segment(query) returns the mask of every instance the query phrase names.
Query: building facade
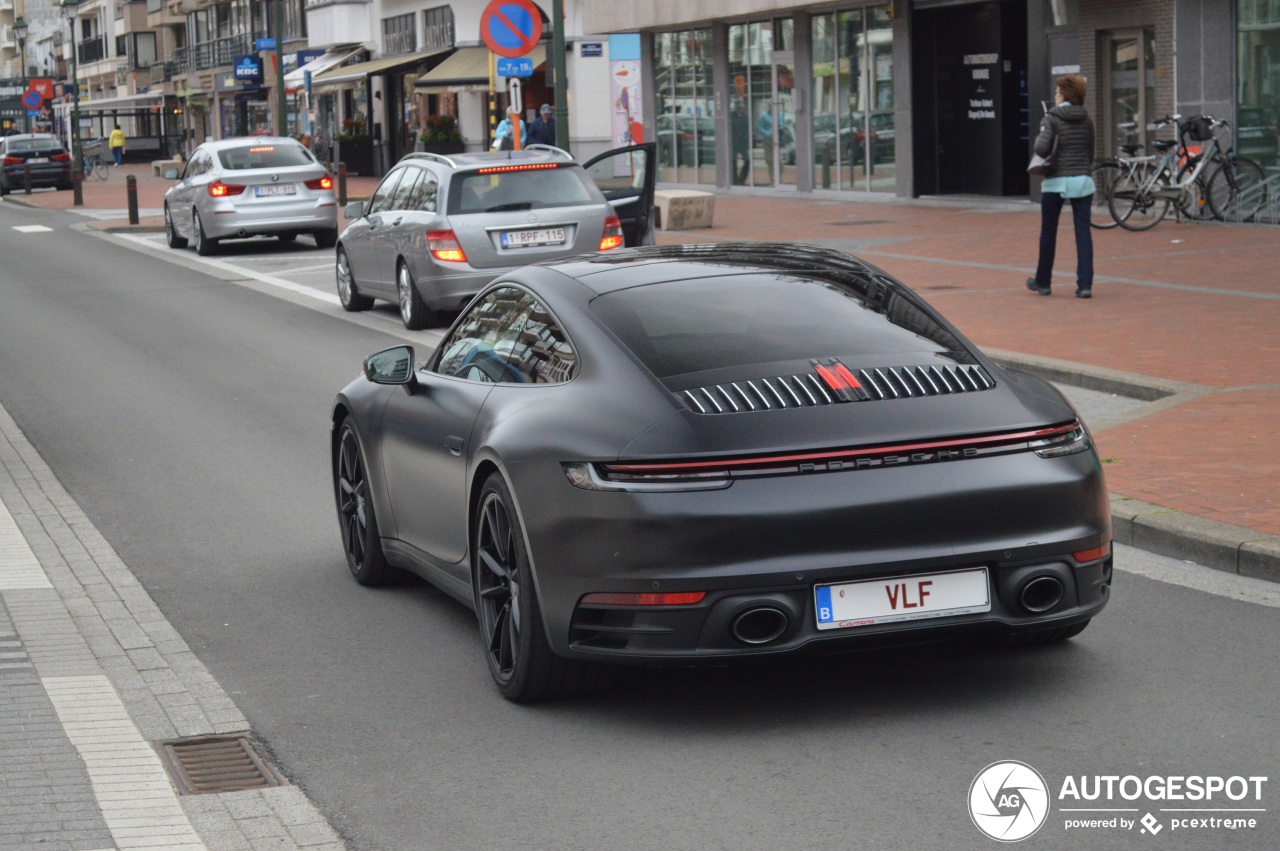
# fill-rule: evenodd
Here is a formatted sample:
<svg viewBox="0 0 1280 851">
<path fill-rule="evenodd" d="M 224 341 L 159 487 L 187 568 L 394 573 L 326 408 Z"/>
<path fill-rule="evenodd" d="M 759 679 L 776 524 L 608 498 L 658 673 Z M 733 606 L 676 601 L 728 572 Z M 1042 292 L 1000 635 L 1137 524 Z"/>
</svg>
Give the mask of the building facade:
<svg viewBox="0 0 1280 851">
<path fill-rule="evenodd" d="M 660 0 L 639 4 L 582 0 L 587 30 L 639 32 L 652 113 L 645 128 L 660 144 L 661 181 L 729 189 L 764 186 L 798 191 L 891 193 L 906 197 L 946 195 L 1029 196 L 1037 189 L 1024 170 L 1034 136 L 1058 75 L 1079 72 L 1089 83 L 1087 106 L 1096 123 L 1100 157 L 1126 143 L 1148 143 L 1156 132 L 1150 124 L 1164 114 L 1209 114 L 1234 121 L 1237 147 L 1268 164 L 1274 163 L 1280 78 L 1280 1 L 1260 0 L 899 0 L 895 2 L 795 3 L 760 0 Z"/>
</svg>

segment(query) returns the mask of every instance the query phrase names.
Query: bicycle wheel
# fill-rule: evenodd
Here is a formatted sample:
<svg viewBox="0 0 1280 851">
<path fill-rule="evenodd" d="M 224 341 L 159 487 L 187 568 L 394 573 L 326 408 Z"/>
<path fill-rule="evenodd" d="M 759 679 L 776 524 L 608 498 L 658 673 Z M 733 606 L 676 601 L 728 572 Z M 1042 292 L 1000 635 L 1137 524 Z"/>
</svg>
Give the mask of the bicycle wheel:
<svg viewBox="0 0 1280 851">
<path fill-rule="evenodd" d="M 1252 160 L 1234 155 L 1223 160 L 1209 179 L 1207 186 L 1208 203 L 1214 216 L 1222 221 L 1249 222 L 1267 200 L 1266 174 L 1260 165 Z"/>
<path fill-rule="evenodd" d="M 1176 204 L 1179 214 L 1192 221 L 1205 221 L 1214 217 L 1209 207 L 1206 187 L 1207 183 L 1203 175 L 1192 182 L 1183 184 L 1188 175 L 1195 167 L 1189 163 L 1180 168 L 1177 177 L 1177 184 L 1184 188 Z"/>
<path fill-rule="evenodd" d="M 1090 173 L 1096 187 L 1092 202 L 1090 225 L 1095 229 L 1108 229 L 1116 227 L 1120 222 L 1112 215 L 1108 201 L 1109 194 L 1121 175 L 1123 170 L 1117 160 L 1104 160 L 1096 164 Z"/>
<path fill-rule="evenodd" d="M 1170 205 L 1170 199 L 1155 193 L 1168 186 L 1168 173 L 1154 174 L 1156 166 L 1148 163 L 1133 164 L 1128 172 L 1121 175 L 1108 197 L 1108 205 L 1113 217 L 1123 227 L 1132 231 L 1145 231 L 1155 226 L 1164 218 Z"/>
<path fill-rule="evenodd" d="M 97 156 L 92 162 L 92 170 L 93 176 L 101 180 L 106 180 L 109 175 L 109 170 L 105 162 L 101 156 Z"/>
</svg>

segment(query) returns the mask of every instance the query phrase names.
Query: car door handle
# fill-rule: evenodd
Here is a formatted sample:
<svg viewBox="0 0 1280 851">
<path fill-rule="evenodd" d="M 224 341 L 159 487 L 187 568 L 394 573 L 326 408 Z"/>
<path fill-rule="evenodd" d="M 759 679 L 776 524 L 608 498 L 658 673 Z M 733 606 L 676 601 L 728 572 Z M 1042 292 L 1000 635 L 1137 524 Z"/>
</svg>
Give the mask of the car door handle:
<svg viewBox="0 0 1280 851">
<path fill-rule="evenodd" d="M 390 226 L 395 227 L 395 226 L 399 226 L 403 218 L 399 218 L 394 221 L 390 223 Z"/>
<path fill-rule="evenodd" d="M 464 445 L 463 439 L 458 436 L 449 436 L 445 438 L 444 444 L 453 456 L 460 456 Z"/>
</svg>

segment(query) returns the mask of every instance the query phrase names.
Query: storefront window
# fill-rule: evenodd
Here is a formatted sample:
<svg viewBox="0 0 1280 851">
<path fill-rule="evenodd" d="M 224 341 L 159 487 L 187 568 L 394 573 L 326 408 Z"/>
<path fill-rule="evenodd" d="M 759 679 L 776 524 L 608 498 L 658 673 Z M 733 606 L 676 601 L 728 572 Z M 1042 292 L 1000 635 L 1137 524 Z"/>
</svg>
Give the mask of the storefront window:
<svg viewBox="0 0 1280 851">
<path fill-rule="evenodd" d="M 892 32 L 887 6 L 878 6 L 813 17 L 813 90 L 814 188 L 833 188 L 893 192 L 896 184 Z"/>
<path fill-rule="evenodd" d="M 712 71 L 713 56 L 710 29 L 658 34 L 654 38 L 655 98 L 655 128 L 659 165 L 658 180 L 666 182 L 703 183 L 713 184 L 715 180 L 715 116 Z"/>
<path fill-rule="evenodd" d="M 1239 0 L 1238 15 L 1238 78 L 1235 149 L 1238 153 L 1257 161 L 1272 174 L 1276 172 L 1280 153 L 1276 127 L 1280 121 L 1280 0 Z"/>
</svg>

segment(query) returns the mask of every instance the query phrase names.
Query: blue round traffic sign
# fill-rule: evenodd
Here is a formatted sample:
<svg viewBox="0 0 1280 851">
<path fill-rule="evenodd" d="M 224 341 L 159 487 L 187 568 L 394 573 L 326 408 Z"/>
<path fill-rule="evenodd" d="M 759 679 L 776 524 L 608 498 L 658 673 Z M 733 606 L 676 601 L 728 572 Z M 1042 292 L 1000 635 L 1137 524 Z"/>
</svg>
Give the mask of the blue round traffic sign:
<svg viewBox="0 0 1280 851">
<path fill-rule="evenodd" d="M 34 90 L 28 90 L 22 97 L 23 105 L 29 110 L 38 110 L 43 104 L 43 98 L 40 93 Z"/>
<path fill-rule="evenodd" d="M 531 0 L 491 0 L 482 13 L 480 24 L 480 36 L 492 52 L 502 57 L 511 58 L 521 57 L 529 53 L 542 37 L 541 11 Z"/>
</svg>

